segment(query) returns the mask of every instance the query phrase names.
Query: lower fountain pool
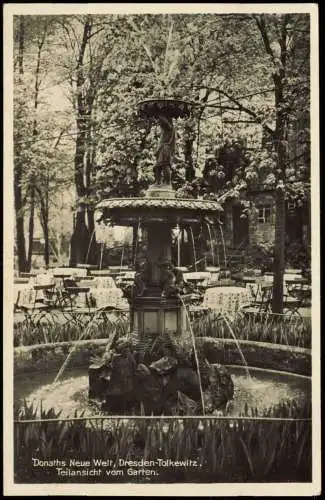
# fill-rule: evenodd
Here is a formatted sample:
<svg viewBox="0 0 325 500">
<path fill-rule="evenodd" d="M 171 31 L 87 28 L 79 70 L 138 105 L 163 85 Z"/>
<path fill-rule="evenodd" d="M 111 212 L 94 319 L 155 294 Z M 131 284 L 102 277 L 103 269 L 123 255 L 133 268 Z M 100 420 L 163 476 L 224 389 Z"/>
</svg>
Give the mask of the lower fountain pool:
<svg viewBox="0 0 325 500">
<path fill-rule="evenodd" d="M 265 410 L 275 406 L 282 402 L 295 400 L 299 404 L 308 404 L 311 400 L 311 379 L 305 376 L 284 372 L 253 368 L 249 368 L 251 377 L 246 376 L 245 368 L 238 366 L 228 366 L 235 387 L 233 400 L 228 403 L 227 415 L 238 416 L 244 413 L 245 407 L 257 409 L 260 415 Z M 25 399 L 30 404 L 31 402 L 45 410 L 52 408 L 57 412 L 61 411 L 60 417 L 74 417 L 76 412 L 85 416 L 108 415 L 108 413 L 101 412 L 98 407 L 89 401 L 88 396 L 89 382 L 87 369 L 75 369 L 66 373 L 60 382 L 53 383 L 55 373 L 39 373 L 27 376 L 16 377 L 14 394 L 16 411 Z"/>
</svg>

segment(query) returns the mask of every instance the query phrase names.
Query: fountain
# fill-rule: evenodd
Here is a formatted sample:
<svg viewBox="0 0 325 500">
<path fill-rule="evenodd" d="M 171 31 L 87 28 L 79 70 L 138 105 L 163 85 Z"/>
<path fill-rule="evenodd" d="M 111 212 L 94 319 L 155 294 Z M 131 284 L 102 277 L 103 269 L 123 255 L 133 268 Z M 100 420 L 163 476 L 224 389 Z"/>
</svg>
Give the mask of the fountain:
<svg viewBox="0 0 325 500">
<path fill-rule="evenodd" d="M 284 399 L 293 400 L 310 396 L 311 359 L 309 350 L 297 347 L 237 339 L 228 324 L 232 338 L 224 339 L 194 336 L 188 311 L 192 290 L 190 286 L 183 278 L 181 270 L 172 260 L 172 232 L 186 230 L 190 234 L 192 228 L 219 220 L 221 206 L 215 201 L 184 198 L 177 198 L 171 184 L 171 174 L 175 144 L 174 119 L 185 117 L 191 113 L 191 104 L 178 100 L 157 100 L 140 102 L 139 113 L 143 118 L 156 118 L 162 133 L 156 156 L 157 160 L 154 168 L 155 180 L 143 197 L 133 198 L 105 199 L 97 205 L 98 219 L 107 224 L 140 228 L 147 245 L 146 259 L 138 263 L 134 283 L 123 290 L 129 301 L 130 331 L 119 338 L 116 334 L 108 339 L 83 340 L 92 326 L 81 332 L 77 342 L 64 342 L 15 348 L 15 398 L 21 402 L 23 397 L 47 407 L 54 407 L 67 413 L 82 409 L 90 414 L 119 415 L 198 415 L 224 412 L 228 415 L 240 415 L 246 404 L 262 409 L 275 405 Z M 220 225 L 221 241 L 225 245 L 223 233 Z M 249 366 L 251 379 L 245 373 Z M 27 377 L 34 372 L 30 382 Z M 54 378 L 51 370 L 58 374 Z"/>
<path fill-rule="evenodd" d="M 120 339 L 110 349 L 105 358 L 89 367 L 89 397 L 99 398 L 108 410 L 132 408 L 135 404 L 147 402 L 146 411 L 161 412 L 171 411 L 179 392 L 196 402 L 203 413 L 205 407 L 203 389 L 222 393 L 219 406 L 224 407 L 233 394 L 233 383 L 226 369 L 212 366 L 203 358 L 199 361 L 186 308 L 191 300 L 191 287 L 183 279 L 182 272 L 172 263 L 172 232 L 174 228 L 189 229 L 194 243 L 193 227 L 219 217 L 221 206 L 215 201 L 176 198 L 171 182 L 175 141 L 174 119 L 190 116 L 192 105 L 181 100 L 159 99 L 141 102 L 138 106 L 139 117 L 155 121 L 161 127 L 161 136 L 156 155 L 154 170 L 155 183 L 148 188 L 144 197 L 134 198 L 105 199 L 97 206 L 100 222 L 137 227 L 145 231 L 147 242 L 147 255 L 145 261 L 139 263 L 133 284 L 124 291 L 130 303 L 131 333 L 130 338 Z M 219 380 L 219 387 L 212 388 L 212 380 Z"/>
</svg>

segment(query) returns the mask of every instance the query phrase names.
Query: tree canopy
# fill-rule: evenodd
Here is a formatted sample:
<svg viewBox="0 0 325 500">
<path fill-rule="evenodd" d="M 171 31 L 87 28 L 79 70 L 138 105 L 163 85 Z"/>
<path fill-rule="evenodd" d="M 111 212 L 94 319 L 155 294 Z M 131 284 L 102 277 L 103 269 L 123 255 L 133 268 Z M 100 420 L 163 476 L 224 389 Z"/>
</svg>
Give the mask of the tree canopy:
<svg viewBox="0 0 325 500">
<path fill-rule="evenodd" d="M 46 240 L 50 233 L 59 194 L 74 186 L 75 203 L 67 202 L 74 220 L 72 252 L 72 261 L 79 262 L 85 258 L 94 228 L 93 207 L 102 197 L 139 195 L 153 179 L 154 151 L 158 132 L 155 123 L 146 123 L 137 116 L 138 101 L 155 97 L 175 97 L 193 102 L 192 117 L 176 124 L 178 137 L 173 182 L 182 194 L 226 199 L 237 194 L 237 188 L 259 184 L 283 192 L 277 203 L 277 242 L 283 237 L 283 200 L 290 199 L 301 205 L 308 201 L 310 178 L 310 71 L 309 67 L 310 43 L 310 20 L 307 14 L 218 15 L 214 14 L 157 15 L 111 15 L 15 16 L 14 71 L 15 84 L 14 107 L 15 191 L 16 225 L 20 269 L 30 266 L 30 250 L 25 248 L 25 232 L 29 232 L 29 248 L 33 235 L 33 219 L 38 212 Z M 95 240 L 89 258 L 96 259 Z M 283 247 L 278 256 L 283 265 Z"/>
</svg>

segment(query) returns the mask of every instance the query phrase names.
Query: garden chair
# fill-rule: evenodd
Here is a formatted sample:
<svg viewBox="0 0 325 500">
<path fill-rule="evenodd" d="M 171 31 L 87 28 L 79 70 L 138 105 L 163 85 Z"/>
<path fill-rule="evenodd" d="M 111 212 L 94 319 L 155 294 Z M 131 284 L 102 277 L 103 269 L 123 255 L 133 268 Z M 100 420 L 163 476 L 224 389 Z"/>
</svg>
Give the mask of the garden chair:
<svg viewBox="0 0 325 500">
<path fill-rule="evenodd" d="M 245 314 L 251 314 L 258 315 L 267 314 L 271 311 L 272 291 L 273 287 L 271 282 L 267 282 L 262 278 L 256 278 L 253 283 L 247 283 L 246 287 L 250 290 L 251 296 L 250 303 L 242 308 L 242 312 Z"/>
<path fill-rule="evenodd" d="M 73 321 L 81 327 L 83 328 L 95 321 L 100 322 L 104 321 L 106 324 L 117 327 L 117 325 L 127 319 L 129 314 L 129 307 L 127 301 L 123 297 L 123 291 L 115 286 L 112 288 L 97 288 L 95 287 L 89 288 L 86 295 L 87 301 L 84 306 L 76 304 L 67 311 Z M 74 287 L 71 287 L 74 293 L 76 291 Z"/>
<path fill-rule="evenodd" d="M 37 292 L 42 289 L 43 291 L 45 285 L 34 285 L 34 287 L 27 288 L 18 292 L 15 304 L 14 305 L 14 313 L 23 313 L 23 319 L 22 324 L 26 326 L 27 334 L 32 336 L 38 329 L 46 343 L 48 340 L 46 334 L 46 325 L 52 322 L 53 303 L 49 302 L 46 302 L 43 296 L 38 298 Z"/>
<path fill-rule="evenodd" d="M 290 319 L 294 315 L 302 318 L 300 311 L 301 308 L 306 307 L 310 307 L 311 301 L 311 286 L 302 278 L 290 281 L 286 283 L 284 298 L 284 313 L 290 316 Z"/>
<path fill-rule="evenodd" d="M 63 281 L 63 287 L 62 294 L 64 301 L 65 307 L 70 306 L 70 309 L 73 309 L 79 306 L 83 307 L 85 306 L 89 308 L 92 306 L 89 296 L 90 287 L 80 286 L 75 279 L 71 278 L 65 278 Z"/>
</svg>

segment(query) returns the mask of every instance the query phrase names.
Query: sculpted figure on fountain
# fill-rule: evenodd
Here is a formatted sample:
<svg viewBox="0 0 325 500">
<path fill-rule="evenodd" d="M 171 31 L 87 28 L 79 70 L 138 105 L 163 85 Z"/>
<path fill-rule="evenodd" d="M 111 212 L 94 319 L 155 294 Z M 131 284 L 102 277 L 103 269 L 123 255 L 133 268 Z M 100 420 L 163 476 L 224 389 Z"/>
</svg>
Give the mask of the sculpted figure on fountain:
<svg viewBox="0 0 325 500">
<path fill-rule="evenodd" d="M 172 162 L 175 152 L 175 129 L 173 123 L 172 118 L 164 115 L 160 113 L 157 118 L 159 124 L 161 128 L 161 136 L 158 148 L 156 152 L 156 158 L 157 160 L 155 168 L 155 180 L 156 184 L 171 184 L 171 176 Z"/>
</svg>

